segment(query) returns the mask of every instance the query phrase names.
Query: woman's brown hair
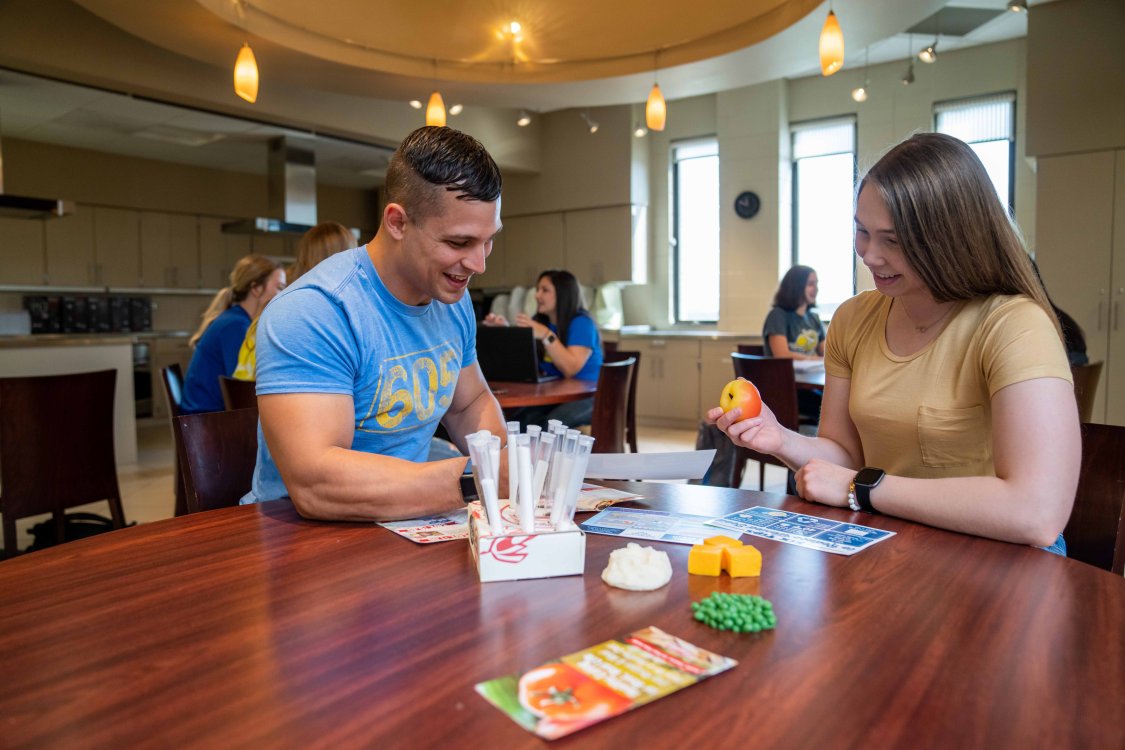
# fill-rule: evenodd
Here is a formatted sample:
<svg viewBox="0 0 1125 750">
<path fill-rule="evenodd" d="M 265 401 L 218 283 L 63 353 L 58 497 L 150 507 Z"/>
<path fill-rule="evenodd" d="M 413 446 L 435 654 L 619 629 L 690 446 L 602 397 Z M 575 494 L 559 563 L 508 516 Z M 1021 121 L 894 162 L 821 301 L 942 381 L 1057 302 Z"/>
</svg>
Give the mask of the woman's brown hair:
<svg viewBox="0 0 1125 750">
<path fill-rule="evenodd" d="M 879 193 L 893 219 L 896 236 L 910 267 L 918 274 L 938 303 L 996 294 L 1028 296 L 1043 308 L 1058 330 L 1058 323 L 1015 226 L 1010 220 L 983 165 L 968 144 L 945 134 L 924 133 L 915 135 L 891 149 L 868 172 L 859 184 L 859 191 L 870 184 Z"/>
<path fill-rule="evenodd" d="M 194 348 L 209 326 L 221 313 L 246 299 L 252 289 L 269 281 L 269 277 L 280 267 L 278 263 L 262 255 L 249 255 L 243 257 L 236 263 L 229 276 L 230 284 L 219 291 L 212 300 L 208 308 L 203 314 L 201 324 L 189 340 L 189 345 Z"/>
<path fill-rule="evenodd" d="M 287 284 L 291 284 L 302 275 L 331 255 L 357 246 L 356 238 L 349 229 L 337 222 L 329 221 L 318 224 L 304 234 L 299 241 L 296 261 L 287 271 L 286 278 Z"/>
</svg>

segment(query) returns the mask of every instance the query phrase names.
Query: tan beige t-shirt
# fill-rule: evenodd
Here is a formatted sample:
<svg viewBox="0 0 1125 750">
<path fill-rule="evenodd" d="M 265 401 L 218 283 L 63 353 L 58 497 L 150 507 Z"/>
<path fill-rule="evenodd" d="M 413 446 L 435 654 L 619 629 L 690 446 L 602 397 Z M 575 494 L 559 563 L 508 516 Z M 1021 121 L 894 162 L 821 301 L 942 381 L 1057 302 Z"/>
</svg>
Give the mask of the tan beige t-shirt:
<svg viewBox="0 0 1125 750">
<path fill-rule="evenodd" d="M 1027 297 L 997 295 L 963 302 L 938 336 L 921 350 L 905 357 L 893 354 L 886 343 L 885 328 L 892 299 L 876 291 L 868 291 L 844 303 L 834 315 L 827 334 L 825 364 L 827 375 L 850 379 L 849 412 L 861 438 L 865 464 L 881 468 L 894 475 L 919 478 L 995 475 L 992 452 L 991 397 L 1005 386 L 1035 378 L 1054 377 L 1073 382 L 1063 344 L 1045 311 Z"/>
</svg>

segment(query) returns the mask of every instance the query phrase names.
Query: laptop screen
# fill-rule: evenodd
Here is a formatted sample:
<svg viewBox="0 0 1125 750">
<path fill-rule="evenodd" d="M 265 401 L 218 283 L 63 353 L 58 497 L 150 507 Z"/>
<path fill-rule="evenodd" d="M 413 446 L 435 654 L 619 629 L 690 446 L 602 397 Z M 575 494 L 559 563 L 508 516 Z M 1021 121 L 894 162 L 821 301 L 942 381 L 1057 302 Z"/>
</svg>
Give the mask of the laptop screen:
<svg viewBox="0 0 1125 750">
<path fill-rule="evenodd" d="M 527 327 L 494 327 L 480 325 L 477 330 L 477 358 L 486 380 L 495 381 L 530 382 L 540 382 L 553 378 L 540 375 L 537 348 L 533 330 Z"/>
</svg>

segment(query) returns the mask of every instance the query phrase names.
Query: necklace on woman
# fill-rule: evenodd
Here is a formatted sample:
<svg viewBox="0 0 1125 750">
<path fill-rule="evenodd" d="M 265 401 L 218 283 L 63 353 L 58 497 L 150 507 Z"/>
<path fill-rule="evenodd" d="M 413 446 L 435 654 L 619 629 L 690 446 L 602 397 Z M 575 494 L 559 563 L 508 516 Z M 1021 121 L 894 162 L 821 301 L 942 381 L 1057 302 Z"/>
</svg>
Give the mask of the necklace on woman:
<svg viewBox="0 0 1125 750">
<path fill-rule="evenodd" d="M 931 322 L 924 325 L 918 325 L 907 310 L 905 305 L 902 306 L 903 311 L 906 316 L 917 333 L 925 333 L 932 328 L 945 319 L 956 305 L 955 303 L 950 303 L 939 317 Z"/>
</svg>

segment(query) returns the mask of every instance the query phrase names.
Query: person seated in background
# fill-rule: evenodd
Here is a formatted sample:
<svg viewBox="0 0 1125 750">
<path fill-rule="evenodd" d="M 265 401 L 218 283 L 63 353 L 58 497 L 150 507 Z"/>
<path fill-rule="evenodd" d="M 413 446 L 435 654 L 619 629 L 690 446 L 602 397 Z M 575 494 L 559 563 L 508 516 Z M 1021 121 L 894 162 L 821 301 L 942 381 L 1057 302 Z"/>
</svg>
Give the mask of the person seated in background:
<svg viewBox="0 0 1125 750">
<path fill-rule="evenodd" d="M 286 286 L 285 272 L 278 263 L 262 255 L 248 255 L 238 260 L 230 274 L 230 285 L 218 292 L 203 315 L 201 325 L 188 342 L 194 350 L 184 381 L 181 409 L 186 414 L 190 414 L 223 410 L 224 406 L 219 384 L 219 376 L 231 376 L 238 363 L 239 351 L 248 329 L 271 299 Z"/>
<path fill-rule="evenodd" d="M 765 356 L 798 360 L 822 360 L 824 352 L 825 328 L 819 317 L 812 309 L 815 305 L 818 291 L 818 280 L 815 271 L 808 266 L 794 265 L 783 277 L 774 298 L 773 307 L 767 315 L 763 325 L 763 348 Z M 799 414 L 814 421 L 819 421 L 822 398 L 822 391 L 802 388 L 797 390 L 798 410 Z"/>
<path fill-rule="evenodd" d="M 825 327 L 812 308 L 816 305 L 818 286 L 817 274 L 809 266 L 795 265 L 788 270 L 782 279 L 775 295 L 772 307 L 763 324 L 763 348 L 766 356 L 803 360 L 823 359 Z"/>
<path fill-rule="evenodd" d="M 544 374 L 597 382 L 603 360 L 602 346 L 597 325 L 583 303 L 581 287 L 573 274 L 564 270 L 551 269 L 540 273 L 535 290 L 537 313 L 532 318 L 521 312 L 514 321 L 517 326 L 532 328 L 536 339 L 542 346 L 541 368 Z M 548 420 L 557 419 L 570 426 L 589 424 L 592 420 L 594 396 L 576 401 L 541 407 L 527 407 L 512 412 L 511 417 L 525 425 L 534 424 L 545 428 Z M 502 315 L 488 314 L 482 324 L 492 326 L 505 326 L 509 323 Z"/>
<path fill-rule="evenodd" d="M 350 230 L 338 222 L 330 221 L 320 223 L 303 234 L 298 244 L 296 261 L 286 271 L 286 280 L 289 286 L 324 259 L 338 252 L 355 247 L 357 243 L 355 237 Z M 232 377 L 242 380 L 254 380 L 256 376 L 256 336 L 258 322 L 255 318 L 247 331 L 238 355 L 238 363 Z"/>
<path fill-rule="evenodd" d="M 1067 522 L 1077 489 L 1081 449 L 1077 408 L 1060 328 L 1029 258 L 981 162 L 968 145 L 947 135 L 917 134 L 890 150 L 862 179 L 856 201 L 855 252 L 873 274 L 876 290 L 863 292 L 839 306 L 827 335 L 824 404 L 817 438 L 782 429 L 767 404 L 755 418 L 715 408 L 706 414 L 735 444 L 779 457 L 796 472 L 796 489 L 804 500 L 870 512 L 880 512 L 954 531 L 1066 552 L 1061 532 Z"/>
<path fill-rule="evenodd" d="M 477 140 L 452 128 L 426 126 L 407 135 L 389 161 L 385 185 L 386 202 L 376 236 L 365 245 L 329 256 L 267 307 L 259 324 L 257 340 L 257 388 L 260 423 L 258 454 L 251 493 L 243 502 L 290 498 L 302 517 L 327 520 L 378 521 L 412 518 L 464 508 L 466 456 L 426 462 L 435 428 L 441 423 L 466 454 L 465 436 L 483 429 L 505 438 L 503 415 L 475 360 L 476 316 L 466 291 L 473 275 L 483 271 L 500 223 L 502 176 L 494 160 Z M 507 481 L 502 457 L 501 482 Z"/>
</svg>

